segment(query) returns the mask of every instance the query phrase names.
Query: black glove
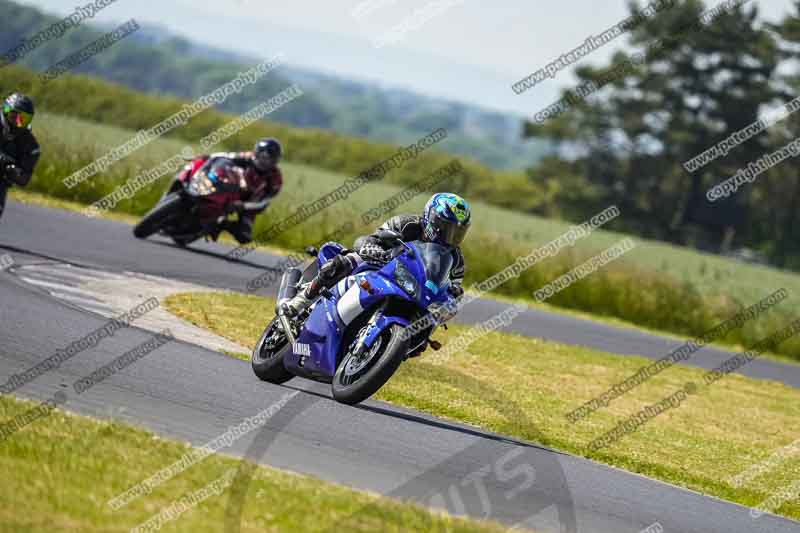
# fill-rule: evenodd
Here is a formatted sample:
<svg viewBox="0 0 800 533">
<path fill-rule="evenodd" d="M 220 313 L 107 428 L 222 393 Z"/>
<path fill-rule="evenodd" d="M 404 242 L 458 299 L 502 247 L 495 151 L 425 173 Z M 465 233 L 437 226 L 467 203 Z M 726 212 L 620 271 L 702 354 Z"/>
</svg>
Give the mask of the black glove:
<svg viewBox="0 0 800 533">
<path fill-rule="evenodd" d="M 241 215 L 244 211 L 244 203 L 240 201 L 236 201 L 226 205 L 225 210 L 226 214 L 236 213 Z"/>
<path fill-rule="evenodd" d="M 370 242 L 367 242 L 359 249 L 358 254 L 365 262 L 372 264 L 382 266 L 391 260 L 391 250 L 385 250 L 378 245 Z"/>
<path fill-rule="evenodd" d="M 8 165 L 3 173 L 3 177 L 7 184 L 12 185 L 17 185 L 21 181 L 22 173 L 21 169 L 13 165 Z"/>
<path fill-rule="evenodd" d="M 8 171 L 15 163 L 14 159 L 0 151 L 0 178 L 4 179 L 10 183 Z"/>
<path fill-rule="evenodd" d="M 463 287 L 459 284 L 451 284 L 449 288 L 449 292 L 453 297 L 457 299 L 463 295 L 464 291 Z"/>
</svg>

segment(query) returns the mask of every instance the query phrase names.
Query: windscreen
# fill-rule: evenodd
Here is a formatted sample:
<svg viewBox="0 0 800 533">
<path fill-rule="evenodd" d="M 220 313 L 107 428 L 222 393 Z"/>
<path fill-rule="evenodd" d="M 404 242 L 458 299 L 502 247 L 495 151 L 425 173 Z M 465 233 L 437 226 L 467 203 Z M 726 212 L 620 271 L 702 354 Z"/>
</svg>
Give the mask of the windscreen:
<svg viewBox="0 0 800 533">
<path fill-rule="evenodd" d="M 419 257 L 425 268 L 428 279 L 440 287 L 449 279 L 449 274 L 453 264 L 452 248 L 433 243 L 429 243 L 418 241 L 412 242 L 419 252 Z"/>
<path fill-rule="evenodd" d="M 218 161 L 214 162 L 208 170 L 207 174 L 209 178 L 215 185 L 218 191 L 227 192 L 237 192 L 242 186 L 242 177 L 232 167 L 232 161 L 220 157 Z"/>
</svg>

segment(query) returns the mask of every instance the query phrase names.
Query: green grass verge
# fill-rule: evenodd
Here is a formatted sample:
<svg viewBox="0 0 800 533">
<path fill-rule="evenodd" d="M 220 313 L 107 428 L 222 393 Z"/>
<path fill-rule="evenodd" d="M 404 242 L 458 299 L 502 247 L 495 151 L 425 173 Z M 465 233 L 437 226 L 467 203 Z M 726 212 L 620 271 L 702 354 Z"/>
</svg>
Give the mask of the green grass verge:
<svg viewBox="0 0 800 533">
<path fill-rule="evenodd" d="M 162 95 L 146 94 L 123 86 L 83 75 L 66 74 L 49 83 L 42 83 L 37 72 L 19 65 L 6 65 L 0 83 L 0 92 L 7 94 L 18 91 L 34 97 L 38 110 L 81 118 L 95 123 L 111 125 L 133 131 L 151 128 L 183 108 L 189 101 Z M 220 148 L 226 150 L 252 146 L 254 139 L 269 136 L 279 137 L 286 148 L 286 157 L 290 162 L 313 165 L 330 171 L 355 175 L 392 156 L 399 149 L 396 145 L 314 128 L 300 128 L 264 119 L 227 139 Z M 449 179 L 449 188 L 458 189 L 471 196 L 483 198 L 502 206 L 523 209 L 531 209 L 541 205 L 546 200 L 544 187 L 533 182 L 524 172 L 496 171 L 469 157 L 446 154 L 460 135 L 451 136 L 392 174 L 392 180 L 404 183 L 415 181 L 417 176 L 430 173 L 454 157 L 458 157 L 465 169 L 463 175 Z M 196 142 L 239 116 L 233 113 L 224 113 L 212 108 L 191 119 L 188 123 L 168 133 L 166 137 Z M 253 96 L 260 102 L 267 101 L 290 83 L 275 83 L 277 78 L 269 74 L 259 86 L 245 89 L 246 98 L 232 96 L 227 103 L 245 112 L 253 106 Z M 228 81 L 218 71 L 217 82 L 207 87 L 217 87 Z M 48 127 L 41 118 L 37 116 L 36 129 Z M 431 129 L 447 126 L 434 120 Z M 240 68 L 233 67 L 230 72 L 234 77 Z M 282 77 L 280 68 L 274 76 Z"/>
<path fill-rule="evenodd" d="M 800 300 L 790 295 L 800 293 L 800 276 L 763 267 L 757 267 L 658 243 L 640 241 L 638 247 L 617 261 L 554 296 L 547 302 L 560 308 L 585 312 L 601 317 L 612 317 L 635 325 L 685 336 L 697 336 L 779 288 L 786 288 L 791 297 L 765 314 L 718 340 L 721 344 L 750 346 L 800 314 Z M 171 138 L 161 139 L 114 166 L 106 173 L 70 190 L 62 182 L 63 178 L 133 136 L 130 131 L 62 116 L 42 114 L 38 131 L 44 147 L 42 162 L 28 190 L 82 204 L 95 202 L 138 173 L 181 151 L 186 142 Z M 480 282 L 508 266 L 525 254 L 566 232 L 568 224 L 515 213 L 475 201 L 473 205 L 475 222 L 464 248 L 467 259 L 467 283 Z M 390 181 L 372 183 L 265 244 L 298 251 L 310 243 L 317 243 L 348 221 L 354 225 L 342 239 L 348 245 L 355 236 L 374 230 L 374 224 L 364 224 L 361 215 L 399 191 Z M 535 266 L 494 291 L 500 296 L 530 299 L 534 291 L 621 238 L 622 234 L 598 230 L 590 237 Z M 256 224 L 255 235 L 294 212 L 298 206 L 312 202 L 341 185 L 349 177 L 303 165 L 285 164 L 285 190 Z M 115 212 L 139 216 L 155 204 L 170 177 L 166 177 L 118 205 Z M 800 337 L 783 343 L 779 353 L 800 361 Z M 427 192 L 399 207 L 396 212 L 420 212 Z"/>
<path fill-rule="evenodd" d="M 155 488 L 153 492 L 112 513 L 106 502 L 181 458 L 189 446 L 122 423 L 96 420 L 55 409 L 45 420 L 38 420 L 0 442 L 0 468 L 5 474 L 0 489 L 0 530 L 18 532 L 126 532 L 146 521 L 184 496 L 204 488 L 240 464 L 238 459 L 222 455 L 214 455 Z M 240 531 L 253 533 L 266 531 L 301 532 L 325 531 L 335 524 L 336 530 L 364 532 L 383 531 L 500 532 L 505 530 L 497 524 L 455 518 L 411 504 L 396 501 L 300 475 L 265 467 L 257 467 L 244 499 Z M 234 483 L 221 494 L 213 495 L 163 527 L 162 532 L 218 532 L 224 530 L 224 516 L 230 495 L 243 489 Z M 33 403 L 2 396 L 0 400 L 0 414 L 4 420 L 12 418 L 30 409 Z"/>
<path fill-rule="evenodd" d="M 9 190 L 9 198 L 22 204 L 42 206 L 52 209 L 58 209 L 76 212 L 80 212 L 87 206 L 85 204 L 52 196 L 26 189 L 16 187 Z M 122 212 L 112 211 L 102 212 L 102 218 L 118 221 L 133 225 L 139 221 L 139 217 Z"/>
<path fill-rule="evenodd" d="M 680 407 L 663 413 L 607 448 L 591 454 L 586 445 L 643 408 L 665 398 L 689 381 L 702 383 L 703 370 L 675 366 L 667 370 L 583 420 L 572 425 L 564 415 L 653 362 L 640 357 L 623 357 L 592 350 L 508 334 L 492 333 L 474 343 L 466 352 L 447 361 L 437 361 L 430 350 L 418 359 L 407 362 L 380 392 L 376 398 L 508 435 L 523 438 L 744 505 L 756 506 L 776 491 L 791 484 L 800 474 L 800 455 L 788 458 L 776 469 L 768 470 L 740 489 L 726 481 L 796 439 L 800 416 L 800 391 L 782 384 L 731 375 L 682 403 Z M 166 300 L 166 307 L 179 316 L 245 346 L 253 346 L 273 314 L 273 299 L 227 293 L 173 295 Z M 500 391 L 523 409 L 534 427 L 516 419 L 508 419 L 497 406 L 503 399 L 491 396 L 491 390 Z M 800 518 L 800 501 L 788 502 L 774 512 L 796 519 Z M 468 328 L 454 325 L 435 337 L 445 344 Z M 478 390 L 467 376 L 487 386 Z"/>
</svg>

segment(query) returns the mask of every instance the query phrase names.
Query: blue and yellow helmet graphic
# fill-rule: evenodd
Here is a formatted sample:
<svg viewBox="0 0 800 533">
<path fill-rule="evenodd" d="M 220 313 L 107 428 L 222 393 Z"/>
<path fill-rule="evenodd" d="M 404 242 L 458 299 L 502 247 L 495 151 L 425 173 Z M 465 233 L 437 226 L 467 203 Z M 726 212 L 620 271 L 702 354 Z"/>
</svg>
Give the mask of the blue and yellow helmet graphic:
<svg viewBox="0 0 800 533">
<path fill-rule="evenodd" d="M 459 246 L 463 240 L 471 223 L 471 210 L 468 202 L 460 196 L 452 193 L 437 193 L 432 196 L 426 205 L 423 215 L 423 227 L 426 239 L 432 242 L 454 246 Z"/>
</svg>

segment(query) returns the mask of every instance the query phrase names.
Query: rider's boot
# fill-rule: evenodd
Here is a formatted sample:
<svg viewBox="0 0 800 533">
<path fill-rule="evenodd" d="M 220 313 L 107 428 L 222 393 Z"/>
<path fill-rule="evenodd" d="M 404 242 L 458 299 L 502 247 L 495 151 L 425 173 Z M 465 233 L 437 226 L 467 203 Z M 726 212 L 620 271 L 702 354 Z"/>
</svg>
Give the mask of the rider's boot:
<svg viewBox="0 0 800 533">
<path fill-rule="evenodd" d="M 323 291 L 332 287 L 351 272 L 357 264 L 357 259 L 349 254 L 347 255 L 339 255 L 322 265 L 317 275 L 294 297 L 282 305 L 282 309 L 287 316 L 296 317 L 311 306 L 317 298 L 321 295 Z"/>
<path fill-rule="evenodd" d="M 304 311 L 310 307 L 311 305 L 322 292 L 323 286 L 317 277 L 309 283 L 292 298 L 283 304 L 283 310 L 286 315 L 290 317 L 294 317 L 298 316 Z"/>
<path fill-rule="evenodd" d="M 219 217 L 216 221 L 210 223 L 206 228 L 206 241 L 211 240 L 216 243 L 221 233 L 227 229 L 225 225 L 226 221 L 225 217 Z"/>
</svg>

